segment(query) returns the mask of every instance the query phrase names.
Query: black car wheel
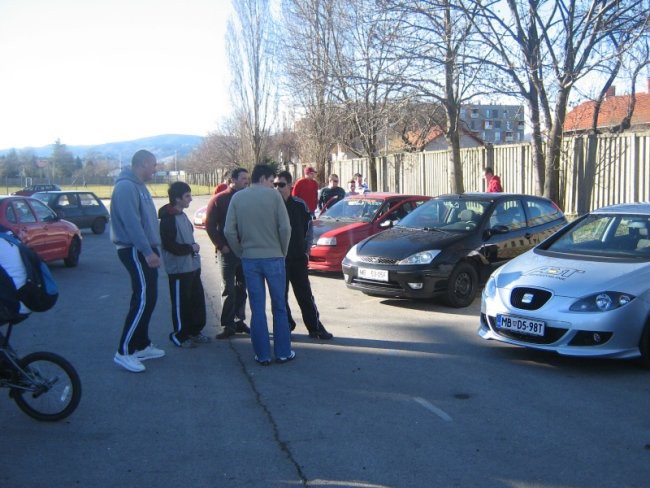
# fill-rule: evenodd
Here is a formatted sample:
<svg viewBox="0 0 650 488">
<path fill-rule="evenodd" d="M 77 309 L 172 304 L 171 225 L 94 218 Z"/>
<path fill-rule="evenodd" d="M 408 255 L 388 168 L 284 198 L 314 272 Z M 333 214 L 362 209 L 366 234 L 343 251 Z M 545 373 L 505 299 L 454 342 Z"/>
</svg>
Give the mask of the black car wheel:
<svg viewBox="0 0 650 488">
<path fill-rule="evenodd" d="M 64 258 L 64 262 L 67 267 L 76 267 L 78 264 L 81 251 L 81 241 L 76 237 L 71 241 L 68 252 L 68 257 Z"/>
<path fill-rule="evenodd" d="M 92 224 L 91 229 L 94 234 L 103 234 L 105 230 L 106 226 L 106 222 L 104 218 L 96 218 Z"/>
<path fill-rule="evenodd" d="M 460 308 L 469 306 L 475 298 L 478 282 L 478 275 L 474 266 L 466 262 L 461 262 L 453 269 L 449 278 L 448 287 L 446 295 L 446 301 L 451 307 Z"/>
</svg>

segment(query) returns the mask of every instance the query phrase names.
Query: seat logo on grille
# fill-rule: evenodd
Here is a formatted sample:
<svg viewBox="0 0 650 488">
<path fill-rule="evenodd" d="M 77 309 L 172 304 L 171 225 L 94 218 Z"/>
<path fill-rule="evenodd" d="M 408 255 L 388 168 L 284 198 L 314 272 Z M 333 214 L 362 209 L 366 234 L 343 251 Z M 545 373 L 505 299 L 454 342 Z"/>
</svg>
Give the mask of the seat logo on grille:
<svg viewBox="0 0 650 488">
<path fill-rule="evenodd" d="M 531 304 L 533 300 L 534 296 L 532 293 L 525 293 L 522 298 L 522 303 L 527 304 Z"/>
</svg>

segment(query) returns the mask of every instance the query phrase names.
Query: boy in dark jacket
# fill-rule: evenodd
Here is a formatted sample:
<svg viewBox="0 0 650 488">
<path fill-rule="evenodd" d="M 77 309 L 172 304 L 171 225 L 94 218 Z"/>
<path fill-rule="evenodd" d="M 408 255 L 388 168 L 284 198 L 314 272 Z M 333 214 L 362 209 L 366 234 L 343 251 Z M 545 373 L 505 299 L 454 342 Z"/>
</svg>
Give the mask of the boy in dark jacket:
<svg viewBox="0 0 650 488">
<path fill-rule="evenodd" d="M 191 348 L 197 344 L 210 342 L 209 338 L 201 333 L 206 321 L 205 300 L 201 277 L 199 246 L 194 240 L 192 224 L 183 210 L 188 208 L 192 199 L 190 186 L 181 181 L 170 184 L 168 191 L 170 203 L 160 208 L 159 212 L 163 262 L 168 275 L 172 309 L 173 332 L 169 335 L 171 342 L 178 347 Z"/>
</svg>

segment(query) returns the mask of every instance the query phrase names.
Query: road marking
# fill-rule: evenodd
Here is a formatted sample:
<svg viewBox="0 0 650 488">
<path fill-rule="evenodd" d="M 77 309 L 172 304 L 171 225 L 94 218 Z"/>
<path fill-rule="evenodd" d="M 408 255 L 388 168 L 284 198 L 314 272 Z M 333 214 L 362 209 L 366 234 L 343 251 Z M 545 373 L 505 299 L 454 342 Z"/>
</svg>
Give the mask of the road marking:
<svg viewBox="0 0 650 488">
<path fill-rule="evenodd" d="M 448 422 L 452 422 L 454 420 L 448 414 L 441 409 L 432 404 L 426 400 L 420 397 L 413 397 L 414 401 L 433 413 L 442 419 Z"/>
</svg>

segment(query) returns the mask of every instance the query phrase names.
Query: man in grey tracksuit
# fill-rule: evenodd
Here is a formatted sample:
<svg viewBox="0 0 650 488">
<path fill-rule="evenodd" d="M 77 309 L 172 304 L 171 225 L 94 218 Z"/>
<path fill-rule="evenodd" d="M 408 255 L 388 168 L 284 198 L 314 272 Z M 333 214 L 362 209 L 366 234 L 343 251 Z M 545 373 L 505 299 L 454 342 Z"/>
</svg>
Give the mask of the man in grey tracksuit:
<svg viewBox="0 0 650 488">
<path fill-rule="evenodd" d="M 141 372 L 145 370 L 142 361 L 164 356 L 165 352 L 152 346 L 148 333 L 149 323 L 157 298 L 157 271 L 161 263 L 159 255 L 160 238 L 156 210 L 151 196 L 144 183 L 152 179 L 156 166 L 156 158 L 150 151 L 140 150 L 133 155 L 131 166 L 124 169 L 117 178 L 111 199 L 111 240 L 116 245 L 119 258 L 130 275 L 132 290 L 130 308 L 125 320 L 123 330 L 114 360 L 119 365 L 132 372 Z"/>
<path fill-rule="evenodd" d="M 187 183 L 179 181 L 171 184 L 168 190 L 170 203 L 160 208 L 159 212 L 163 262 L 168 276 L 172 309 L 173 332 L 169 335 L 171 342 L 178 347 L 192 348 L 198 343 L 210 342 L 209 338 L 200 333 L 206 322 L 205 298 L 201 278 L 201 272 L 199 251 L 201 246 L 194 240 L 192 223 L 183 211 L 192 202 L 191 189 Z"/>
</svg>

